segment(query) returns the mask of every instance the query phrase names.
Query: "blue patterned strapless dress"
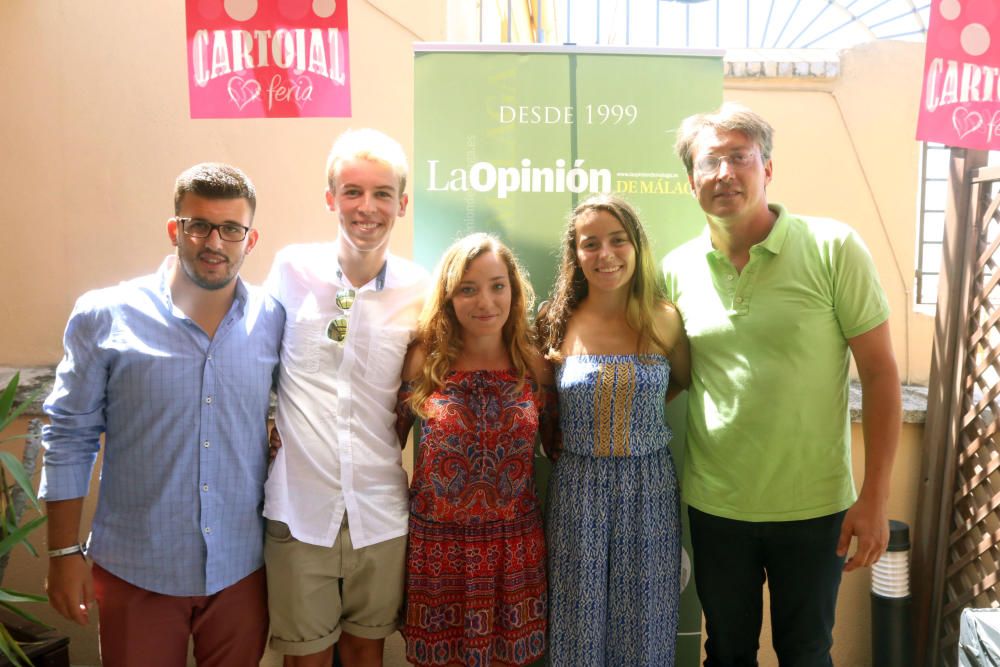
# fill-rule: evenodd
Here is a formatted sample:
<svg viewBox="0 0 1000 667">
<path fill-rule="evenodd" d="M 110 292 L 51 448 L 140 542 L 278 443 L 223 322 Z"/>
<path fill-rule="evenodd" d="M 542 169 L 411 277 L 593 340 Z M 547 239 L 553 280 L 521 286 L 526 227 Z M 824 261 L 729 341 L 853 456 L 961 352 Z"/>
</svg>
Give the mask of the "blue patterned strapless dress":
<svg viewBox="0 0 1000 667">
<path fill-rule="evenodd" d="M 550 478 L 547 511 L 550 619 L 549 662 L 554 667 L 669 667 L 673 666 L 680 591 L 680 523 L 677 479 L 668 445 L 672 433 L 664 418 L 665 397 L 669 376 L 669 362 L 661 355 L 585 355 L 567 357 L 557 370 L 563 449 Z"/>
</svg>

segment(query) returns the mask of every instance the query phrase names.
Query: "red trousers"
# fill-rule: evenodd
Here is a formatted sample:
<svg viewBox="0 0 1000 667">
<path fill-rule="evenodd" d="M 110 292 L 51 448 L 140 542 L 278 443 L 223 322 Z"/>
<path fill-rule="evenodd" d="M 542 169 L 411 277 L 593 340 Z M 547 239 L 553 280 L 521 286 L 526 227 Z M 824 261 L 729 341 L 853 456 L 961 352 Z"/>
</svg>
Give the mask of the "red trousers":
<svg viewBox="0 0 1000 667">
<path fill-rule="evenodd" d="M 199 667 L 258 667 L 263 654 L 268 631 L 265 570 L 261 568 L 238 582 L 211 596 L 173 596 L 156 593 L 137 587 L 111 574 L 95 563 L 92 570 L 95 595 L 99 608 L 100 651 L 104 667 L 186 667 L 189 639 L 194 638 L 194 655 Z"/>
</svg>

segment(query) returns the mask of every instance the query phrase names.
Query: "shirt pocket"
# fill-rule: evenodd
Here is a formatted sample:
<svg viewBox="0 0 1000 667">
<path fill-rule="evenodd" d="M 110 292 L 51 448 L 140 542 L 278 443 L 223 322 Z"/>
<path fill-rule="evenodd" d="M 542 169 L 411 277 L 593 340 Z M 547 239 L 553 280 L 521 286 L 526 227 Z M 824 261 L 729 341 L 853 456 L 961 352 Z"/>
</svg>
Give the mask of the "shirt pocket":
<svg viewBox="0 0 1000 667">
<path fill-rule="evenodd" d="M 368 363 L 365 374 L 366 379 L 376 385 L 381 386 L 396 385 L 400 380 L 402 365 L 410 338 L 410 331 L 406 329 L 389 327 L 374 332 L 369 342 Z"/>
<path fill-rule="evenodd" d="M 308 321 L 297 322 L 289 321 L 286 325 L 281 350 L 281 363 L 290 369 L 306 373 L 315 373 L 320 369 L 319 348 L 322 334 L 320 322 Z"/>
</svg>

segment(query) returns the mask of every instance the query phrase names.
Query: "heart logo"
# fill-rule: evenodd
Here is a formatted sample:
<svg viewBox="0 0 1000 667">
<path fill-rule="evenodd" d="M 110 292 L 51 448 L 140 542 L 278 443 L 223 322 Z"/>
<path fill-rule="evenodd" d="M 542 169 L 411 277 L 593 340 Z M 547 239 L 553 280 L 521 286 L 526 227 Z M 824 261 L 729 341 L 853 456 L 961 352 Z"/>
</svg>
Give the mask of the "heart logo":
<svg viewBox="0 0 1000 667">
<path fill-rule="evenodd" d="M 261 87 L 258 81 L 251 79 L 246 80 L 241 77 L 235 76 L 228 81 L 227 90 L 230 98 L 240 111 L 247 105 L 261 96 Z"/>
<path fill-rule="evenodd" d="M 299 76 L 293 83 L 293 99 L 300 112 L 307 102 L 312 101 L 313 87 L 310 78 L 306 76 Z"/>
<path fill-rule="evenodd" d="M 980 113 L 974 111 L 970 112 L 963 107 L 958 107 L 953 111 L 952 120 L 952 124 L 959 138 L 963 138 L 982 127 L 983 123 L 983 119 Z"/>
</svg>

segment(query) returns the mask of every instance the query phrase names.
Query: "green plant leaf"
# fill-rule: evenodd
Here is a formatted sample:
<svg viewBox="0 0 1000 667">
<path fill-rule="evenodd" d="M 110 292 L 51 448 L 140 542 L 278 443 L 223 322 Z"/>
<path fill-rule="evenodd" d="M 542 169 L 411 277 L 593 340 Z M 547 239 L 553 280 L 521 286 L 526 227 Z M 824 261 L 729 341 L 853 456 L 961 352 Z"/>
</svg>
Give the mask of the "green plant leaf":
<svg viewBox="0 0 1000 667">
<path fill-rule="evenodd" d="M 0 607 L 4 608 L 33 623 L 49 628 L 51 627 L 32 614 L 26 611 L 19 606 L 0 600 Z"/>
<path fill-rule="evenodd" d="M 32 482 L 24 468 L 22 463 L 12 454 L 8 452 L 0 452 L 0 460 L 4 465 L 21 488 L 32 505 L 38 511 L 42 511 L 35 493 Z"/>
<path fill-rule="evenodd" d="M 1 522 L 0 523 L 0 540 L 11 533 L 16 531 L 18 527 L 12 520 L 8 512 L 5 512 Z"/>
<path fill-rule="evenodd" d="M 48 597 L 27 593 L 23 593 L 0 587 L 0 604 L 7 602 L 11 603 L 16 602 L 48 602 Z"/>
<path fill-rule="evenodd" d="M 33 545 L 29 540 L 25 540 L 22 544 L 31 555 L 36 558 L 38 557 L 38 553 L 36 549 Z"/>
<path fill-rule="evenodd" d="M 28 408 L 29 408 L 36 399 L 42 392 L 44 388 L 40 387 L 28 395 L 23 402 L 8 415 L 4 417 L 4 413 L 0 411 L 0 431 L 2 431 Z"/>
<path fill-rule="evenodd" d="M 0 624 L 0 651 L 8 660 L 13 665 L 17 667 L 29 667 L 33 664 L 20 647 L 19 643 L 12 637 L 4 624 Z"/>
<path fill-rule="evenodd" d="M 4 429 L 9 421 L 9 414 L 11 410 L 19 381 L 19 371 L 11 379 L 2 393 L 0 393 L 0 430 Z"/>
<path fill-rule="evenodd" d="M 9 484 L 4 469 L 9 472 L 14 481 L 21 489 L 36 510 L 41 510 L 32 482 L 20 460 L 8 452 L 0 452 L 0 486 L 3 492 L 0 501 L 0 524 L 5 535 L 0 542 L 0 556 L 6 555 L 18 544 L 24 544 L 33 555 L 38 555 L 28 539 L 29 534 L 47 520 L 47 516 L 39 516 L 19 527 L 13 524 L 10 493 L 13 489 L 13 483 Z M 14 405 L 20 374 L 16 372 L 0 394 L 0 432 L 2 432 L 34 402 L 42 390 L 35 391 L 15 409 Z M 21 604 L 31 602 L 45 602 L 47 597 L 0 588 L 0 607 L 9 611 L 33 623 L 44 624 L 32 614 L 20 608 Z M 32 663 L 5 626 L 0 623 L 0 652 L 10 664 L 20 667 L 30 667 Z M 3 438 L 0 442 L 23 439 L 29 436 L 19 435 Z"/>
<path fill-rule="evenodd" d="M 19 527 L 15 524 L 9 518 L 5 518 L 0 526 L 0 540 L 4 539 L 9 535 L 17 531 Z M 33 557 L 38 558 L 38 552 L 30 540 L 25 539 L 20 543 L 29 553 Z M 12 548 L 16 548 L 15 544 Z"/>
<path fill-rule="evenodd" d="M 0 556 L 9 552 L 20 542 L 24 541 L 29 533 L 45 522 L 47 517 L 43 515 L 38 517 L 18 528 L 18 530 L 10 534 L 2 540 L 0 540 Z"/>
<path fill-rule="evenodd" d="M 12 650 L 20 648 L 13 639 L 8 639 L 9 635 L 6 632 L 2 625 L 0 625 L 0 652 L 13 667 L 27 667 L 28 663 L 24 662 L 19 658 L 12 654 Z M 3 636 L 7 634 L 7 637 Z"/>
</svg>

